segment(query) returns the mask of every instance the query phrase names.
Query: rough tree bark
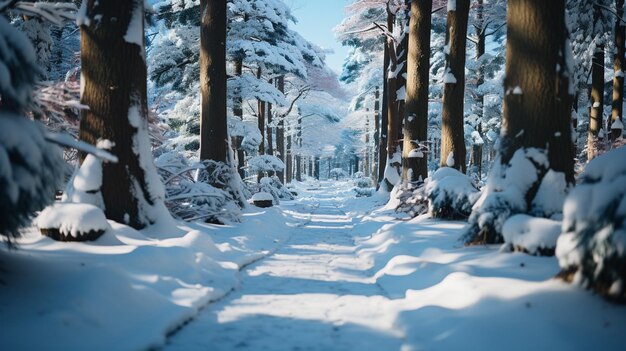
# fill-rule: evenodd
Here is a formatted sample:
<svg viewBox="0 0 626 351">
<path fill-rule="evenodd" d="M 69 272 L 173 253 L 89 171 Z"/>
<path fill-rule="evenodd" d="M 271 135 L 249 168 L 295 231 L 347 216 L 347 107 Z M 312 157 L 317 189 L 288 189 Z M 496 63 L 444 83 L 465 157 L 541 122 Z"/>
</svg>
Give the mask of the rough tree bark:
<svg viewBox="0 0 626 351">
<path fill-rule="evenodd" d="M 227 20 L 226 3 L 221 1 L 200 0 L 200 13 L 202 14 L 200 30 L 200 75 L 201 109 L 200 159 L 205 160 L 212 160 L 222 162 L 227 162 L 229 145 L 227 128 L 226 83 L 227 79 L 226 66 L 226 42 Z"/>
<path fill-rule="evenodd" d="M 470 0 L 456 0 L 456 8 L 447 12 L 447 30 L 449 34 L 447 60 L 444 81 L 444 87 L 442 113 L 441 152 L 440 167 L 448 166 L 456 169 L 463 173 L 466 173 L 466 150 L 464 136 L 464 103 L 465 81 L 465 55 L 467 30 Z M 448 156 L 452 154 L 452 159 Z"/>
<path fill-rule="evenodd" d="M 378 176 L 380 160 L 379 148 L 380 136 L 380 96 L 379 87 L 377 86 L 375 90 L 374 118 L 374 134 L 373 138 L 374 140 L 373 149 L 373 154 L 374 164 L 372 168 L 371 174 L 374 184 L 378 184 Z"/>
<path fill-rule="evenodd" d="M 90 107 L 82 112 L 79 135 L 80 139 L 95 145 L 100 140 L 110 140 L 113 144 L 109 151 L 119 158 L 119 163 L 102 163 L 102 183 L 100 191 L 107 218 L 139 229 L 153 223 L 162 215 L 164 191 L 153 162 L 148 133 L 147 119 L 148 113 L 146 84 L 147 80 L 143 31 L 144 2 L 139 0 L 130 1 L 120 0 L 103 1 L 87 0 L 87 17 L 101 19 L 81 26 L 81 75 L 84 88 L 81 97 L 81 103 Z M 87 155 L 83 154 L 79 156 L 81 165 Z"/>
<path fill-rule="evenodd" d="M 427 177 L 427 158 L 425 154 L 421 157 L 409 157 L 412 150 L 418 148 L 417 143 L 425 143 L 427 139 L 428 111 L 428 94 L 430 47 L 430 38 L 432 1 L 412 1 L 411 6 L 411 15 L 409 27 L 409 38 L 407 64 L 407 76 L 404 123 L 404 142 L 402 162 L 403 166 L 402 179 L 409 182 L 414 182 Z"/>
<path fill-rule="evenodd" d="M 613 94 L 612 103 L 611 134 L 611 141 L 614 141 L 621 136 L 622 128 L 614 128 L 612 127 L 622 125 L 623 117 L 624 80 L 624 69 L 626 69 L 625 61 L 626 47 L 625 49 L 626 31 L 626 27 L 623 21 L 624 9 L 624 0 L 616 0 L 616 5 L 617 17 L 615 27 L 615 33 L 614 42 L 615 46 L 614 65 Z M 614 122 L 619 121 L 618 124 Z"/>
<path fill-rule="evenodd" d="M 541 1 L 508 0 L 508 39 L 506 51 L 507 62 L 506 67 L 505 93 L 502 128 L 504 132 L 501 150 L 502 163 L 508 163 L 517 149 L 534 147 L 547 150 L 551 170 L 564 173 L 569 184 L 574 182 L 574 155 L 571 141 L 570 112 L 573 97 L 569 89 L 569 80 L 564 55 L 568 33 L 565 24 L 565 7 L 564 0 Z M 554 67 L 561 67 L 558 72 Z"/>
</svg>

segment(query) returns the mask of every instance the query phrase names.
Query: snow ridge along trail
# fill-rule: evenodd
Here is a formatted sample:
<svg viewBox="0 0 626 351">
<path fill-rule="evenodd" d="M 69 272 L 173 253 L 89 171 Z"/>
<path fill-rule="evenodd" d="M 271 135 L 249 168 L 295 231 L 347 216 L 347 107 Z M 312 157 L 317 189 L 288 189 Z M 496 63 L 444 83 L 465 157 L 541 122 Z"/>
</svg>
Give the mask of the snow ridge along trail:
<svg viewBox="0 0 626 351">
<path fill-rule="evenodd" d="M 308 221 L 293 228 L 289 239 L 273 254 L 245 268 L 241 273 L 241 285 L 233 292 L 218 302 L 208 305 L 197 318 L 169 339 L 165 349 L 177 350 L 399 350 L 402 344 L 402 336 L 393 326 L 395 315 L 392 311 L 387 311 L 388 300 L 384 292 L 371 277 L 372 263 L 356 254 L 355 237 L 366 233 L 355 233 L 355 223 L 341 208 L 341 199 L 336 196 L 329 187 L 316 190 L 312 189 L 300 201 L 281 205 L 285 212 Z"/>
</svg>

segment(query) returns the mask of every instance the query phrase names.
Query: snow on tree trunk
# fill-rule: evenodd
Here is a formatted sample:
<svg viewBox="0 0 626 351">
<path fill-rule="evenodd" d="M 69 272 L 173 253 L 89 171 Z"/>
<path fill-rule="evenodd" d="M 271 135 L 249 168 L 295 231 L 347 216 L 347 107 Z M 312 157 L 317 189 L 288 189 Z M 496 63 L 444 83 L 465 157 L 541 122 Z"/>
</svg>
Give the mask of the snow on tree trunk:
<svg viewBox="0 0 626 351">
<path fill-rule="evenodd" d="M 469 0 L 457 0 L 455 10 L 447 12 L 447 26 L 448 34 L 446 72 L 456 77 L 454 82 L 444 82 L 442 114 L 441 149 L 442 155 L 454 154 L 454 161 L 453 165 L 446 164 L 446 160 L 442 157 L 440 163 L 441 168 L 446 166 L 458 169 L 461 173 L 466 173 L 466 151 L 464 133 L 464 109 L 466 40 L 469 10 Z"/>
<path fill-rule="evenodd" d="M 604 45 L 598 45 L 592 59 L 592 80 L 590 98 L 590 106 L 588 139 L 587 152 L 587 159 L 590 160 L 597 156 L 600 141 L 604 135 L 602 124 L 603 124 L 604 92 Z"/>
<path fill-rule="evenodd" d="M 541 1 L 510 0 L 508 4 L 507 41 L 507 57 L 503 122 L 501 134 L 501 144 L 488 181 L 481 197 L 473 208 L 465 238 L 467 243 L 502 243 L 502 226 L 509 217 L 517 213 L 527 213 L 538 216 L 551 216 L 561 206 L 551 198 L 562 198 L 566 189 L 574 180 L 574 169 L 573 146 L 571 139 L 570 113 L 573 90 L 569 80 L 571 73 L 570 50 L 565 22 L 565 0 Z"/>
<path fill-rule="evenodd" d="M 383 81 L 381 115 L 379 149 L 379 165 L 378 172 L 379 186 L 383 186 L 383 190 L 389 191 L 392 189 L 393 185 L 386 181 L 384 177 L 385 171 L 387 164 L 388 155 L 386 151 L 387 145 L 388 117 L 389 109 L 388 111 L 387 77 L 388 73 L 387 69 L 390 60 L 388 50 L 388 46 L 384 44 L 383 61 Z"/>
<path fill-rule="evenodd" d="M 118 157 L 119 163 L 102 163 L 102 184 L 100 189 L 107 218 L 137 228 L 141 228 L 153 223 L 166 211 L 163 203 L 164 189 L 156 171 L 151 153 L 147 122 L 148 111 L 146 91 L 147 76 L 144 46 L 144 2 L 139 0 L 129 1 L 118 0 L 106 1 L 86 0 L 86 17 L 81 26 L 81 82 L 82 86 L 81 103 L 90 107 L 82 111 L 79 138 L 94 145 L 100 140 L 110 140 L 110 152 Z M 81 157 L 81 164 L 86 160 L 84 153 Z"/>
<path fill-rule="evenodd" d="M 626 25 L 623 21 L 624 11 L 624 0 L 616 0 L 616 9 L 617 15 L 616 17 L 614 42 L 615 46 L 614 65 L 613 92 L 612 107 L 611 130 L 611 141 L 614 141 L 622 135 L 622 128 L 613 128 L 613 126 L 623 126 L 623 115 L 624 81 L 624 71 L 626 68 L 626 61 L 625 57 L 626 53 Z"/>
<path fill-rule="evenodd" d="M 427 159 L 422 153 L 422 157 L 409 157 L 415 155 L 414 149 L 420 151 L 420 145 L 426 142 L 427 136 L 428 114 L 428 93 L 430 50 L 430 38 L 432 3 L 428 1 L 412 1 L 411 6 L 411 17 L 409 27 L 409 38 L 407 64 L 407 82 L 405 104 L 404 127 L 404 141 L 402 159 L 403 170 L 402 179 L 411 182 L 427 178 Z M 389 154 L 390 159 L 394 156 Z"/>
<path fill-rule="evenodd" d="M 227 163 L 228 144 L 226 101 L 227 92 L 226 53 L 227 7 L 224 1 L 200 0 L 200 13 L 202 14 L 200 30 L 200 80 L 201 102 L 201 119 L 200 156 L 201 160 L 210 160 Z"/>
</svg>

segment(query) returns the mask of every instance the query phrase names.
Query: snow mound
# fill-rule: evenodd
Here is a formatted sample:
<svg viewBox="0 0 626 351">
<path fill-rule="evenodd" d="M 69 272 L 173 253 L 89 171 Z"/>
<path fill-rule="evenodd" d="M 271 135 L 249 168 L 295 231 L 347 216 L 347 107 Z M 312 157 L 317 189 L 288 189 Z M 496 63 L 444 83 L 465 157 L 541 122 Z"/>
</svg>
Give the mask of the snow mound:
<svg viewBox="0 0 626 351">
<path fill-rule="evenodd" d="M 556 255 L 563 270 L 562 275 L 566 280 L 571 281 L 593 290 L 611 299 L 621 302 L 626 302 L 626 165 L 626 147 L 621 147 L 592 160 L 581 177 L 581 183 L 573 189 L 566 199 L 563 214 L 563 233 L 557 242 Z"/>
<path fill-rule="evenodd" d="M 525 252 L 533 255 L 550 256 L 554 255 L 557 240 L 561 232 L 561 222 L 543 218 L 538 218 L 522 214 L 512 216 L 503 225 L 502 233 L 505 243 L 502 248 L 505 250 L 511 250 Z"/>
<path fill-rule="evenodd" d="M 57 231 L 60 237 L 46 234 L 56 240 L 67 241 L 82 241 L 83 237 L 88 238 L 87 240 L 95 239 L 111 227 L 110 226 L 104 214 L 100 208 L 90 204 L 70 203 L 57 203 L 44 209 L 35 220 L 34 224 L 43 232 L 52 230 Z"/>
<path fill-rule="evenodd" d="M 453 168 L 447 167 L 442 167 L 435 172 L 426 182 L 425 189 L 429 202 L 429 212 L 434 218 L 457 219 L 467 218 L 471 212 L 472 206 L 477 199 L 479 191 L 470 178 L 466 175 Z"/>
</svg>

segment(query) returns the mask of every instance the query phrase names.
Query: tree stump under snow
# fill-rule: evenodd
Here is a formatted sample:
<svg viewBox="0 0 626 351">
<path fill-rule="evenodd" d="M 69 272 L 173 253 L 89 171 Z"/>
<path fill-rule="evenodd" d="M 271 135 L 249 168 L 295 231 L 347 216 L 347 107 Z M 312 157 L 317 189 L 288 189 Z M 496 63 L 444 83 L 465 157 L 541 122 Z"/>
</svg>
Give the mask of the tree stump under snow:
<svg viewBox="0 0 626 351">
<path fill-rule="evenodd" d="M 79 242 L 96 240 L 110 227 L 102 210 L 95 206 L 87 204 L 69 203 L 57 203 L 43 210 L 35 220 L 35 224 L 43 235 L 47 236 L 57 241 L 69 242 L 74 241 Z"/>
<path fill-rule="evenodd" d="M 272 207 L 273 205 L 273 200 L 274 200 L 272 195 L 266 192 L 260 192 L 253 195 L 252 200 L 253 204 L 258 207 L 263 208 Z"/>
</svg>

